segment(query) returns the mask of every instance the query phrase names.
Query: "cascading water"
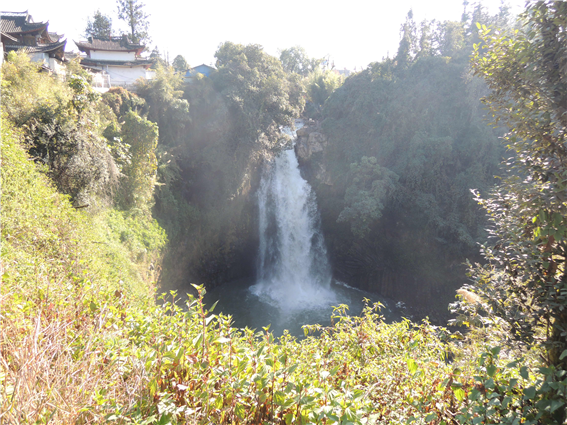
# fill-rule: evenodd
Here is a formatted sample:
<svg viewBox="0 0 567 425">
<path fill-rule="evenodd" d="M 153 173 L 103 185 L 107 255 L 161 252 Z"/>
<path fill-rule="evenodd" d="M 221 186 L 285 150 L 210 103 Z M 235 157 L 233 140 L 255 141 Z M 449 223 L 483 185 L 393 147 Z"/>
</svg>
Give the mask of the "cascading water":
<svg viewBox="0 0 567 425">
<path fill-rule="evenodd" d="M 259 229 L 260 243 L 257 261 L 257 274 L 255 282 L 245 279 L 231 282 L 211 290 L 205 299 L 207 305 L 218 301 L 217 311 L 232 315 L 234 326 L 258 329 L 271 325 L 270 329 L 277 337 L 286 331 L 295 336 L 303 335 L 302 325 L 318 323 L 326 327 L 330 325 L 334 305 L 347 304 L 352 314 L 359 314 L 364 305 L 364 298 L 383 301 L 374 295 L 347 286 L 338 282 L 333 282 L 323 236 L 320 227 L 320 219 L 314 194 L 309 185 L 301 176 L 294 150 L 290 149 L 280 153 L 265 170 L 257 193 L 259 210 Z"/>
<path fill-rule="evenodd" d="M 258 193 L 260 243 L 257 270 L 257 282 L 250 290 L 261 299 L 285 312 L 327 307 L 337 299 L 330 287 L 332 278 L 323 236 L 320 229 L 320 221 L 315 196 L 308 183 L 301 177 L 296 156 L 293 148 L 281 152 L 264 172 Z"/>
</svg>

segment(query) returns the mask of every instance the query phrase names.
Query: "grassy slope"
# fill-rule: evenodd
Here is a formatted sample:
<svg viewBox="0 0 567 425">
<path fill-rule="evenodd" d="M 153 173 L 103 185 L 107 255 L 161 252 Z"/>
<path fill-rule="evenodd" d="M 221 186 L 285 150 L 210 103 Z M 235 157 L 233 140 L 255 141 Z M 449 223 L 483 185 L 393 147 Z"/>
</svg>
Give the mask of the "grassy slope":
<svg viewBox="0 0 567 425">
<path fill-rule="evenodd" d="M 151 303 L 153 292 L 140 273 L 139 266 L 131 260 L 131 253 L 108 224 L 114 222 L 103 214 L 94 218 L 79 210 L 73 209 L 66 197 L 57 193 L 17 144 L 17 135 L 4 125 L 2 132 L 2 257 L 3 267 L 2 286 L 1 347 L 3 364 L 1 408 L 8 422 L 21 423 L 50 418 L 68 423 L 70 418 L 78 418 L 82 409 L 92 405 L 96 393 L 104 388 L 125 401 L 141 388 L 142 379 L 138 376 L 136 385 L 122 381 L 120 364 L 109 364 L 108 359 L 115 337 L 123 332 L 113 328 L 113 323 L 121 314 L 120 309 L 135 305 L 141 306 Z M 93 416 L 86 412 L 82 415 L 86 418 Z"/>
</svg>

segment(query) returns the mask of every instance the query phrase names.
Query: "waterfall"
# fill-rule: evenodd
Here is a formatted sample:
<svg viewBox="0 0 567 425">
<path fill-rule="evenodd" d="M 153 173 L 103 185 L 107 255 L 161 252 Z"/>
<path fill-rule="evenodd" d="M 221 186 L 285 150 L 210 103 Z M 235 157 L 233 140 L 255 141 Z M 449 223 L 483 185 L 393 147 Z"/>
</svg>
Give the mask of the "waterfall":
<svg viewBox="0 0 567 425">
<path fill-rule="evenodd" d="M 328 306 L 337 300 L 331 288 L 331 272 L 324 240 L 321 230 L 315 195 L 308 183 L 301 177 L 296 156 L 293 148 L 279 153 L 273 162 L 265 169 L 258 192 L 260 244 L 257 263 L 257 282 L 250 290 L 263 300 L 283 311 L 296 311 Z"/>
</svg>

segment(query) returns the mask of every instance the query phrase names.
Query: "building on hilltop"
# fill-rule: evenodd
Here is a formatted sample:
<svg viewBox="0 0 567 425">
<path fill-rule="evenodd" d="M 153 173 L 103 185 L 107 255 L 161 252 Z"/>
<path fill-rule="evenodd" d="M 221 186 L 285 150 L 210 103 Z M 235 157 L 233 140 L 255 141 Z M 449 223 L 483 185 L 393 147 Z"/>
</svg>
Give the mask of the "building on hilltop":
<svg viewBox="0 0 567 425">
<path fill-rule="evenodd" d="M 205 64 L 201 64 L 201 65 L 191 68 L 184 73 L 184 79 L 186 82 L 190 82 L 199 74 L 203 74 L 206 78 L 210 76 L 212 72 L 216 70 L 217 69 L 213 67 Z"/>
<path fill-rule="evenodd" d="M 56 33 L 48 31 L 49 22 L 34 22 L 31 15 L 27 11 L 23 12 L 0 12 L 0 40 L 3 46 L 3 52 L 18 51 L 23 51 L 27 53 L 33 61 L 42 63 L 42 67 L 46 70 L 59 74 L 64 73 L 65 51 L 66 40 L 63 36 Z"/>
<path fill-rule="evenodd" d="M 141 55 L 145 48 L 143 45 L 131 42 L 126 35 L 119 37 L 112 37 L 103 39 L 90 37 L 87 41 L 74 42 L 82 53 L 87 56 L 81 56 L 81 65 L 85 68 L 95 71 L 105 71 L 109 76 L 111 86 L 121 86 L 132 90 L 134 82 L 139 78 L 148 79 L 153 78 L 155 72 L 149 69 L 153 62 L 153 60 L 142 58 Z"/>
</svg>

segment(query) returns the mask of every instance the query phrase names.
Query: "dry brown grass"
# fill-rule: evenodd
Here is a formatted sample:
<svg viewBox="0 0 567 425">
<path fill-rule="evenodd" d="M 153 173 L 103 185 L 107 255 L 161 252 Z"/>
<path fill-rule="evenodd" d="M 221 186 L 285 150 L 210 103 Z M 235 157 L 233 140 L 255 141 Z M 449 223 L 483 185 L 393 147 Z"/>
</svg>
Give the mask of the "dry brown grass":
<svg viewBox="0 0 567 425">
<path fill-rule="evenodd" d="M 110 310 L 105 308 L 90 317 L 70 308 L 57 308 L 50 304 L 46 307 L 41 307 L 33 314 L 18 314 L 17 297 L 10 293 L 2 295 L 1 301 L 3 314 L 0 329 L 0 361 L 3 377 L 0 401 L 0 423 L 11 424 L 49 423 L 54 424 L 78 424 L 101 423 L 108 412 L 104 403 L 104 399 L 119 400 L 126 409 L 133 406 L 146 381 L 143 365 L 134 365 L 116 359 L 121 349 L 109 353 L 109 341 L 120 337 L 120 332 L 107 325 L 113 320 Z M 76 299 L 78 305 L 82 305 L 83 294 Z"/>
<path fill-rule="evenodd" d="M 2 372 L 2 383 L 0 401 L 0 423 L 13 424 L 41 423 L 64 424 L 77 423 L 81 424 L 98 423 L 104 420 L 105 410 L 103 399 L 121 400 L 126 408 L 132 406 L 145 381 L 144 368 L 128 366 L 119 361 L 110 361 L 120 352 L 108 353 L 109 341 L 120 337 L 120 332 L 108 326 L 114 320 L 108 306 L 93 315 L 85 314 L 83 307 L 87 293 L 78 290 L 72 303 L 57 305 L 49 301 L 38 303 L 35 311 L 26 306 L 27 311 L 21 312 L 20 294 L 4 293 L 1 298 L 2 311 L 0 331 L 0 364 Z M 130 371 L 125 379 L 125 369 Z M 101 399 L 100 394 L 106 392 L 105 396 Z"/>
</svg>

